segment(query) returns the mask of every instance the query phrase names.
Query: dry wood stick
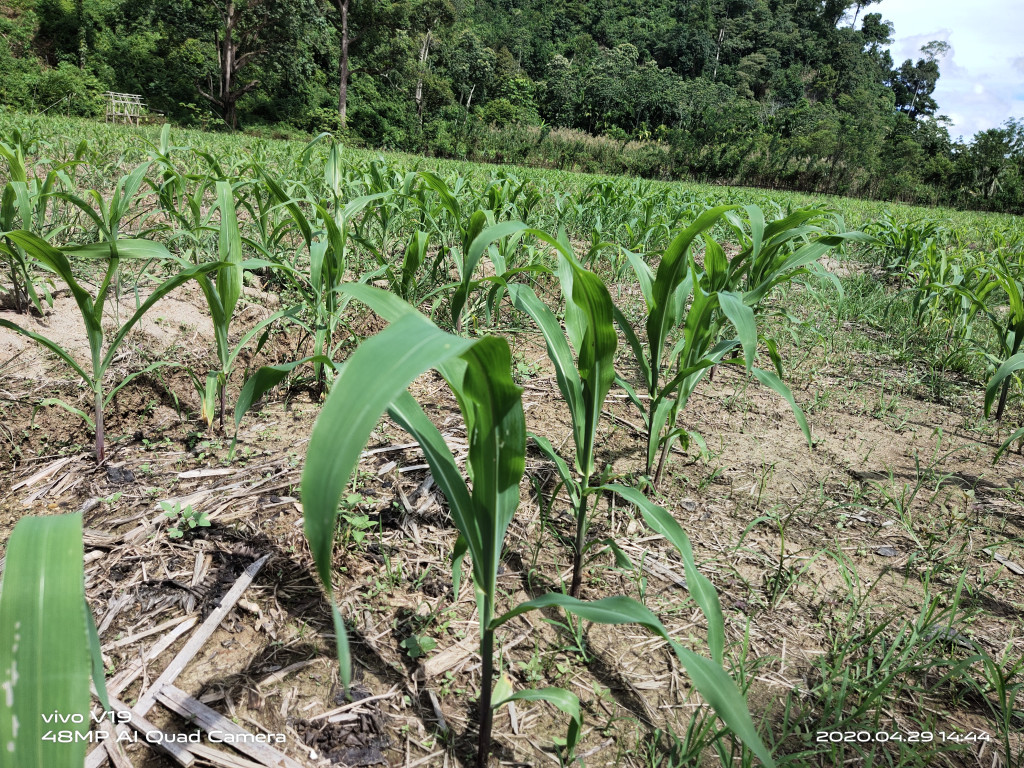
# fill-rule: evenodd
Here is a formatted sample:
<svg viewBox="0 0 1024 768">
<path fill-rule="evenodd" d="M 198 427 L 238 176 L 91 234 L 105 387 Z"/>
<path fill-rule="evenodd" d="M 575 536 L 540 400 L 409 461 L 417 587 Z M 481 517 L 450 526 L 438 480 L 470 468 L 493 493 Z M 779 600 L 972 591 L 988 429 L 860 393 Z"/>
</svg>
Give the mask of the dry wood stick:
<svg viewBox="0 0 1024 768">
<path fill-rule="evenodd" d="M 183 717 L 190 719 L 197 725 L 208 732 L 215 731 L 235 737 L 230 743 L 234 748 L 263 764 L 272 768 L 304 768 L 300 764 L 267 744 L 253 740 L 252 734 L 219 713 L 169 683 L 164 685 L 156 696 L 160 702 Z"/>
<path fill-rule="evenodd" d="M 161 688 L 173 682 L 189 662 L 199 651 L 242 595 L 269 557 L 268 553 L 250 565 L 222 599 L 219 606 L 215 609 L 152 685 L 142 695 L 132 711 L 134 724 L 136 716 L 143 719 L 152 707 Z M 109 754 L 105 748 L 98 748 L 90 752 L 86 759 L 84 768 L 100 768 L 108 762 Z M 162 744 L 166 747 L 173 746 L 168 744 Z"/>
</svg>

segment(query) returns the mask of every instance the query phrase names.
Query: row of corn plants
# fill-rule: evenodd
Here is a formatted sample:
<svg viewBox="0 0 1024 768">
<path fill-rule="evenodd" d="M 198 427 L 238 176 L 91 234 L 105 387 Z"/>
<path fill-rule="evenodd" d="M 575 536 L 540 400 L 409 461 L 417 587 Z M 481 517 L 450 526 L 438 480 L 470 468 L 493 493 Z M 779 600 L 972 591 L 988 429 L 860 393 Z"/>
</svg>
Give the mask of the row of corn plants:
<svg viewBox="0 0 1024 768">
<path fill-rule="evenodd" d="M 891 217 L 879 222 L 874 228 L 877 239 L 875 245 L 883 269 L 895 280 L 898 290 L 892 304 L 909 299 L 910 314 L 923 337 L 940 341 L 929 346 L 928 355 L 941 371 L 952 369 L 970 373 L 980 363 L 985 388 L 984 415 L 1002 423 L 1011 392 L 1020 392 L 1022 381 L 1019 374 L 1024 368 L 1024 354 L 1020 353 L 1024 339 L 1024 236 L 1016 229 L 989 231 L 984 251 L 966 251 L 964 241 L 973 239 L 959 229 L 928 218 L 905 224 Z M 1005 438 L 996 451 L 995 461 L 1016 441 L 1024 437 L 1024 425 Z"/>
</svg>

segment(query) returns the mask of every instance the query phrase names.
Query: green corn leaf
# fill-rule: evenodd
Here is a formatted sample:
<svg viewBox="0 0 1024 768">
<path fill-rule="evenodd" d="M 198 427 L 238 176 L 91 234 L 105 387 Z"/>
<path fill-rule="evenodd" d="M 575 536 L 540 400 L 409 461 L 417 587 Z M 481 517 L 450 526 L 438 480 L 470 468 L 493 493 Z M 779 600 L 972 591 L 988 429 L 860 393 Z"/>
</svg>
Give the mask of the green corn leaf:
<svg viewBox="0 0 1024 768">
<path fill-rule="evenodd" d="M 1013 433 L 999 448 L 993 460 L 993 464 L 997 463 L 1002 454 L 1006 451 L 1013 442 L 1021 438 L 1024 438 L 1024 428 L 1020 428 Z"/>
<path fill-rule="evenodd" d="M 593 601 L 584 601 L 559 593 L 549 593 L 522 603 L 494 620 L 490 627 L 496 629 L 515 617 L 532 610 L 538 610 L 551 607 L 561 608 L 575 615 L 596 623 L 614 625 L 633 623 L 641 625 L 667 639 L 667 632 L 655 615 L 648 609 L 629 597 L 615 596 Z"/>
<path fill-rule="evenodd" d="M 1024 353 L 1018 353 L 1004 361 L 999 367 L 993 376 L 986 385 L 985 400 L 985 415 L 988 417 L 999 390 L 1000 386 L 1007 377 L 1020 370 L 1024 369 Z"/>
<path fill-rule="evenodd" d="M 672 241 L 666 249 L 657 270 L 652 290 L 652 300 L 646 326 L 648 341 L 652 358 L 651 370 L 659 369 L 663 344 L 674 321 L 672 297 L 679 285 L 686 276 L 688 263 L 687 257 L 690 246 L 695 238 L 715 224 L 726 211 L 733 210 L 737 206 L 720 206 L 704 212 L 685 230 Z"/>
<path fill-rule="evenodd" d="M 60 251 L 32 233 L 22 230 L 16 230 L 2 234 L 21 247 L 45 266 L 57 274 L 69 287 L 82 315 L 88 333 L 102 335 L 102 330 L 94 314 L 94 304 L 92 296 L 76 280 L 66 256 Z"/>
<path fill-rule="evenodd" d="M 426 171 L 420 171 L 419 175 L 427 186 L 439 194 L 442 205 L 452 216 L 457 222 L 461 221 L 462 216 L 461 211 L 461 207 L 457 199 L 452 193 L 446 183 L 433 173 Z"/>
<path fill-rule="evenodd" d="M 6 562 L 0 594 L 0 691 L 0 740 L 5 764 L 26 768 L 81 768 L 87 742 L 57 743 L 42 740 L 47 731 L 69 730 L 84 733 L 89 729 L 89 681 L 96 659 L 89 649 L 98 650 L 90 641 L 88 608 L 84 600 L 82 529 L 82 514 L 23 518 L 18 522 L 8 542 Z M 83 716 L 84 723 L 45 722 L 41 715 Z M 106 696 L 101 660 L 95 687 Z"/>
<path fill-rule="evenodd" d="M 491 606 L 497 595 L 497 576 L 505 534 L 519 503 L 519 484 L 525 469 L 525 421 L 521 398 L 522 389 L 513 382 L 511 374 L 511 355 L 506 340 L 494 337 L 484 337 L 462 354 L 467 363 L 463 381 L 450 381 L 465 419 L 469 445 L 467 467 L 472 483 L 474 519 L 460 532 L 466 537 L 472 559 L 475 585 Z M 483 629 L 489 616 L 480 623 Z"/>
<path fill-rule="evenodd" d="M 419 230 L 412 235 L 405 251 L 402 267 L 401 292 L 403 297 L 411 296 L 416 274 L 427 256 L 429 238 L 428 233 Z"/>
<path fill-rule="evenodd" d="M 728 673 L 718 664 L 675 643 L 670 641 L 674 650 L 701 696 L 711 707 L 726 726 L 744 743 L 752 750 L 766 768 L 774 768 L 775 763 L 770 753 L 762 741 L 753 722 L 746 700 Z"/>
<path fill-rule="evenodd" d="M 519 222 L 503 222 L 484 229 L 485 218 L 483 211 L 476 211 L 471 221 L 469 235 L 473 236 L 460 268 L 461 283 L 452 298 L 451 311 L 452 322 L 457 323 L 468 299 L 473 274 L 480 259 L 487 247 L 496 240 L 527 230 L 527 226 Z"/>
<path fill-rule="evenodd" d="M 794 273 L 799 269 L 817 261 L 829 250 L 846 242 L 873 242 L 873 238 L 860 232 L 849 232 L 844 234 L 823 236 L 802 246 L 789 256 L 782 260 L 780 264 L 765 275 L 743 297 L 746 304 L 753 306 L 760 302 L 775 285 L 786 278 L 787 273 Z"/>
<path fill-rule="evenodd" d="M 708 625 L 708 643 L 713 660 L 721 664 L 724 652 L 724 620 L 717 592 L 712 584 L 697 568 L 689 538 L 685 532 L 669 511 L 653 503 L 637 489 L 619 485 L 609 485 L 604 488 L 615 493 L 638 508 L 649 526 L 668 540 L 680 554 L 686 576 L 688 590 L 704 614 Z"/>
<path fill-rule="evenodd" d="M 224 266 L 221 262 L 210 262 L 187 268 L 169 278 L 157 286 L 131 317 L 120 327 L 109 345 L 100 367 L 96 374 L 98 378 L 113 361 L 121 344 L 132 329 L 152 307 L 159 300 L 189 280 L 198 278 L 220 269 Z"/>
<path fill-rule="evenodd" d="M 161 243 L 151 240 L 126 238 L 117 240 L 117 255 L 121 258 L 159 260 L 169 260 L 173 258 L 165 246 Z M 109 243 L 102 242 L 81 245 L 65 246 L 60 249 L 64 252 L 76 256 L 87 258 L 108 259 L 111 255 L 111 247 Z"/>
<path fill-rule="evenodd" d="M 297 202 L 281 186 L 275 178 L 262 168 L 257 165 L 257 170 L 270 191 L 274 199 L 288 210 L 308 249 L 312 241 L 313 233 L 312 226 Z M 223 182 L 217 182 L 219 186 Z"/>
<path fill-rule="evenodd" d="M 529 286 L 514 284 L 508 284 L 508 291 L 515 307 L 529 315 L 540 330 L 546 342 L 548 357 L 554 364 L 557 384 L 569 410 L 578 453 L 584 443 L 584 435 L 583 431 L 585 407 L 582 381 L 576 367 L 571 350 L 561 326 L 551 309 L 540 300 Z"/>
<path fill-rule="evenodd" d="M 219 180 L 216 184 L 218 206 L 221 213 L 221 220 L 219 230 L 219 260 L 227 264 L 218 271 L 216 283 L 217 291 L 220 296 L 226 317 L 230 320 L 241 293 L 243 276 L 242 259 L 242 244 L 231 183 Z"/>
<path fill-rule="evenodd" d="M 729 270 L 729 261 L 722 246 L 706 235 L 703 238 L 705 243 L 704 268 L 708 281 L 708 290 L 713 292 L 722 290 L 728 284 Z"/>
<path fill-rule="evenodd" d="M 512 693 L 507 691 L 510 687 L 503 677 L 495 687 L 492 708 L 497 709 L 510 702 L 517 701 L 543 701 L 551 704 L 568 716 L 570 721 L 566 739 L 566 749 L 570 761 L 579 741 L 582 727 L 582 718 L 579 699 L 573 694 L 565 689 L 552 687 L 540 689 L 528 689 Z"/>
<path fill-rule="evenodd" d="M 14 148 L 0 141 L 0 156 L 2 156 L 8 161 L 9 167 L 9 178 L 16 182 L 27 182 L 27 175 L 22 147 L 20 141 L 15 140 Z"/>
<path fill-rule="evenodd" d="M 776 392 L 788 402 L 793 412 L 794 416 L 806 439 L 809 447 L 813 449 L 814 444 L 811 435 L 804 413 L 795 400 L 789 388 L 772 372 L 754 368 L 750 371 L 761 383 Z"/>
<path fill-rule="evenodd" d="M 754 310 L 745 304 L 739 295 L 729 292 L 719 292 L 718 297 L 719 303 L 724 313 L 735 327 L 744 352 L 745 364 L 748 370 L 752 368 L 757 349 L 757 333 Z"/>
<path fill-rule="evenodd" d="M 420 444 L 431 470 L 434 480 L 448 501 L 451 514 L 459 531 L 470 526 L 474 510 L 471 495 L 460 470 L 443 437 L 412 396 L 407 392 L 402 392 L 388 408 L 389 415 Z M 468 542 L 461 533 L 462 547 L 468 547 Z"/>
<path fill-rule="evenodd" d="M 666 640 L 682 663 L 698 691 L 728 727 L 755 753 L 765 766 L 773 767 L 775 763 L 757 733 L 744 698 L 727 672 L 717 663 L 684 648 L 672 639 L 656 616 L 638 602 L 624 596 L 610 597 L 588 603 L 559 593 L 550 593 L 521 604 L 493 621 L 492 627 L 497 628 L 512 618 L 528 611 L 553 607 L 557 607 L 589 621 L 612 625 L 634 623 L 644 627 Z"/>
<path fill-rule="evenodd" d="M 594 447 L 597 429 L 605 399 L 615 378 L 614 361 L 618 340 L 613 321 L 613 307 L 610 295 L 602 280 L 597 276 L 573 264 L 574 277 L 572 291 L 573 302 L 579 310 L 582 321 L 583 338 L 579 349 L 579 375 L 583 385 L 583 401 L 584 411 L 583 440 L 578 444 L 577 467 L 586 478 L 594 473 Z"/>
<path fill-rule="evenodd" d="M 418 313 L 413 312 L 397 319 L 385 330 L 361 344 L 351 356 L 336 380 L 313 429 L 301 484 L 306 534 L 319 575 L 326 588 L 330 590 L 331 556 L 335 518 L 340 497 L 359 459 L 359 454 L 384 411 L 420 374 L 444 361 L 462 355 L 474 342 L 459 339 L 443 332 Z"/>
<path fill-rule="evenodd" d="M 83 369 L 66 350 L 55 342 L 37 333 L 33 332 L 5 319 L 0 319 L 0 326 L 11 330 L 27 337 L 51 351 L 72 368 L 88 386 L 92 387 L 93 377 Z"/>
<path fill-rule="evenodd" d="M 654 274 L 649 266 L 643 259 L 640 254 L 634 253 L 624 248 L 622 250 L 625 254 L 634 272 L 647 307 L 650 308 L 653 302 L 653 290 Z"/>
<path fill-rule="evenodd" d="M 651 379 L 651 371 L 642 345 L 633 327 L 618 308 L 613 305 L 613 316 L 617 325 L 626 338 L 642 376 L 642 383 L 650 390 L 653 386 Z"/>
<path fill-rule="evenodd" d="M 234 413 L 234 424 L 236 433 L 246 412 L 268 391 L 278 384 L 291 372 L 296 368 L 309 362 L 320 363 L 326 365 L 334 365 L 330 359 L 322 356 L 308 356 L 290 363 L 271 366 L 262 366 L 242 385 Z"/>
<path fill-rule="evenodd" d="M 473 343 L 445 333 L 414 311 L 399 318 L 381 333 L 369 339 L 357 348 L 338 377 L 314 426 L 301 482 L 305 533 L 319 575 L 332 604 L 342 680 L 346 690 L 352 678 L 344 623 L 333 603 L 331 580 L 333 536 L 339 500 L 359 459 L 360 452 L 385 409 L 423 372 L 465 351 Z"/>
<path fill-rule="evenodd" d="M 84 421 L 90 429 L 95 429 L 95 422 L 87 413 L 73 406 L 59 398 L 43 398 L 33 409 L 33 419 L 39 409 L 49 406 L 59 407 Z"/>
<path fill-rule="evenodd" d="M 545 455 L 550 460 L 554 463 L 560 478 L 569 492 L 571 501 L 574 507 L 578 506 L 580 499 L 581 491 L 580 484 L 574 479 L 567 463 L 555 450 L 547 438 L 529 432 L 529 436 Z"/>
</svg>

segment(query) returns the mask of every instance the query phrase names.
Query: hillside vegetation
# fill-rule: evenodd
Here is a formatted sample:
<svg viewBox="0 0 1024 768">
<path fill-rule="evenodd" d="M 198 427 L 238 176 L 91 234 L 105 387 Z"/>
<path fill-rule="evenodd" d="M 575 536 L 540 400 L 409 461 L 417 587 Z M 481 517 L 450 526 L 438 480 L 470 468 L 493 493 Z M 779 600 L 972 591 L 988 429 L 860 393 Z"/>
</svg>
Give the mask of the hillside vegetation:
<svg viewBox="0 0 1024 768">
<path fill-rule="evenodd" d="M 895 29 L 869 3 L 840 0 L 333 0 L 6 0 L 0 4 L 0 104 L 26 111 L 57 110 L 80 116 L 102 115 L 104 90 L 139 93 L 177 124 L 316 133 L 327 130 L 345 137 L 346 142 L 461 159 L 818 191 L 1021 213 L 1024 208 L 1024 127 L 1019 120 L 980 133 L 967 142 L 952 139 L 933 95 L 948 48 L 944 42 L 927 43 L 916 58 L 895 63 L 887 50 Z"/>
</svg>

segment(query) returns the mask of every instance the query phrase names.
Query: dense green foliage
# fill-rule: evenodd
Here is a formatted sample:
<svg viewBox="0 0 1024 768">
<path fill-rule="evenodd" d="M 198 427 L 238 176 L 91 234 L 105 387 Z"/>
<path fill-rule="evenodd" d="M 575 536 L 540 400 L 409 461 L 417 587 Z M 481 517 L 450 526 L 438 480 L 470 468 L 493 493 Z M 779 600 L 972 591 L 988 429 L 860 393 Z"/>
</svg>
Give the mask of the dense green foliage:
<svg viewBox="0 0 1024 768">
<path fill-rule="evenodd" d="M 969 143 L 952 140 L 933 94 L 947 45 L 936 41 L 922 47 L 920 59 L 895 63 L 886 49 L 894 27 L 862 2 L 847 0 L 617 0 L 598 3 L 575 0 L 199 0 L 4 0 L 0 7 L 0 104 L 31 111 L 51 109 L 84 116 L 101 116 L 105 89 L 143 94 L 151 108 L 184 125 L 272 126 L 275 131 L 344 132 L 348 143 L 487 161 L 809 190 L 1012 212 L 1024 211 L 1024 125 L 1018 120 L 980 133 Z"/>
</svg>

